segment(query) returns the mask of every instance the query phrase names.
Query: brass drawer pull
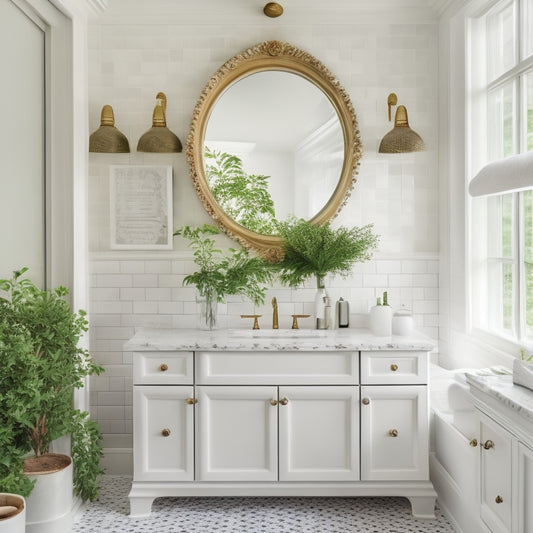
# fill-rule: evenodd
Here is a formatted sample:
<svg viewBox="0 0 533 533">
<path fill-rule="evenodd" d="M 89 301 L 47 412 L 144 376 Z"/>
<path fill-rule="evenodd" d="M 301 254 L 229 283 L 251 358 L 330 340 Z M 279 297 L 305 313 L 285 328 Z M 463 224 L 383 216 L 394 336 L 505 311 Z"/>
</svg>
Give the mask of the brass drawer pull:
<svg viewBox="0 0 533 533">
<path fill-rule="evenodd" d="M 499 495 L 495 498 L 495 502 L 498 504 L 501 504 L 503 502 L 503 498 Z"/>
<path fill-rule="evenodd" d="M 162 372 L 164 372 L 168 370 L 168 365 L 164 363 L 163 363 L 159 366 L 159 370 Z"/>
<path fill-rule="evenodd" d="M 276 406 L 278 403 L 278 401 L 274 399 L 272 399 L 271 398 L 270 403 L 272 406 Z"/>
<path fill-rule="evenodd" d="M 371 401 L 367 398 L 363 398 L 362 401 L 362 402 L 364 405 L 368 405 L 370 402 Z"/>
<path fill-rule="evenodd" d="M 163 437 L 167 437 L 170 436 L 171 432 L 170 429 L 166 428 L 164 428 L 161 432 L 161 433 Z"/>
<path fill-rule="evenodd" d="M 284 406 L 288 404 L 289 400 L 286 397 L 282 398 L 279 402 L 280 404 Z"/>
<path fill-rule="evenodd" d="M 475 438 L 473 439 L 469 442 L 469 445 L 472 447 L 477 447 L 478 443 L 477 439 Z"/>
<path fill-rule="evenodd" d="M 488 440 L 481 446 L 483 446 L 485 450 L 490 450 L 488 449 L 494 448 L 495 444 L 494 443 L 492 440 Z"/>
<path fill-rule="evenodd" d="M 198 400 L 190 397 L 186 399 L 186 403 L 189 405 L 194 405 L 198 403 Z"/>
<path fill-rule="evenodd" d="M 397 437 L 398 435 L 398 430 L 396 429 L 393 429 L 389 430 L 389 435 L 392 437 Z"/>
<path fill-rule="evenodd" d="M 394 372 L 398 370 L 398 365 L 393 363 L 393 364 L 390 365 L 390 370 Z"/>
</svg>

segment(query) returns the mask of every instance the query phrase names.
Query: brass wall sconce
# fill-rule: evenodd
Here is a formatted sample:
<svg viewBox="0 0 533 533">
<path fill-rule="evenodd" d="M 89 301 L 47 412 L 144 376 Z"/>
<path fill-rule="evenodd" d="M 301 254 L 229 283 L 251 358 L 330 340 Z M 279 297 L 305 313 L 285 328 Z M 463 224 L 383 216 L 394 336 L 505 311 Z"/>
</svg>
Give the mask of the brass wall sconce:
<svg viewBox="0 0 533 533">
<path fill-rule="evenodd" d="M 167 101 L 165 93 L 159 92 L 156 97 L 157 103 L 153 112 L 153 116 L 152 127 L 142 135 L 138 142 L 137 151 L 142 152 L 167 153 L 175 153 L 182 152 L 182 145 L 178 137 L 166 127 L 166 109 Z"/>
<path fill-rule="evenodd" d="M 101 120 L 100 127 L 90 135 L 89 144 L 89 152 L 104 153 L 130 153 L 129 142 L 125 135 L 115 127 L 113 108 L 109 105 L 104 105 L 101 112 Z"/>
<path fill-rule="evenodd" d="M 381 141 L 379 148 L 379 153 L 406 153 L 420 151 L 424 151 L 426 148 L 425 144 L 421 137 L 409 127 L 407 111 L 404 105 L 399 105 L 396 110 L 394 128 L 385 135 Z M 394 92 L 388 95 L 388 117 L 391 122 L 391 112 L 392 106 L 397 106 L 397 96 Z"/>
<path fill-rule="evenodd" d="M 281 16 L 283 13 L 283 8 L 279 3 L 275 2 L 268 2 L 264 7 L 263 11 L 265 15 L 271 18 L 275 18 Z"/>
</svg>

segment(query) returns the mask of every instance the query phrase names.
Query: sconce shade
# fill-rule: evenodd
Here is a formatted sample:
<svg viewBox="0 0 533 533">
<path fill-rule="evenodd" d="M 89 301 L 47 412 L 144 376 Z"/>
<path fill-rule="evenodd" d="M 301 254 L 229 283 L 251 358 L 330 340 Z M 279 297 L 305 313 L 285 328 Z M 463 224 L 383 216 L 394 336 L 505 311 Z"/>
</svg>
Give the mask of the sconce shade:
<svg viewBox="0 0 533 533">
<path fill-rule="evenodd" d="M 90 135 L 89 144 L 89 152 L 106 153 L 129 153 L 130 151 L 128 140 L 124 134 L 118 130 L 115 126 L 113 108 L 109 105 L 104 105 L 101 112 L 101 120 L 100 127 Z"/>
<path fill-rule="evenodd" d="M 420 151 L 424 151 L 426 148 L 425 144 L 421 137 L 409 127 L 407 111 L 404 105 L 399 105 L 396 111 L 394 128 L 385 135 L 381 141 L 379 148 L 379 153 L 404 153 Z"/>
<path fill-rule="evenodd" d="M 182 146 L 181 142 L 177 136 L 166 127 L 166 98 L 165 94 L 160 92 L 156 95 L 157 103 L 153 112 L 153 116 L 152 127 L 142 135 L 138 142 L 137 151 L 142 152 L 165 153 L 177 153 L 182 152 Z"/>
</svg>

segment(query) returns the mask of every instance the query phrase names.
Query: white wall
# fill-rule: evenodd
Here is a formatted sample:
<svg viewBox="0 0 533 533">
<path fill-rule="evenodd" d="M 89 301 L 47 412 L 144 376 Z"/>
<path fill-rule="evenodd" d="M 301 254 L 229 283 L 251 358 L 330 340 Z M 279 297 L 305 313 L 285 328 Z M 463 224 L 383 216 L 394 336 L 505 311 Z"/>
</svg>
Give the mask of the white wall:
<svg viewBox="0 0 533 533">
<path fill-rule="evenodd" d="M 184 241 L 176 239 L 174 252 L 110 252 L 109 247 L 109 200 L 108 167 L 112 164 L 172 164 L 174 171 L 174 227 L 210 221 L 192 187 L 184 154 L 142 154 L 134 151 L 139 136 L 149 128 L 157 91 L 164 91 L 168 98 L 167 125 L 185 142 L 192 111 L 204 84 L 225 60 L 261 40 L 277 39 L 287 41 L 318 57 L 339 79 L 352 99 L 358 118 L 364 150 L 357 185 L 335 224 L 354 225 L 373 223 L 381 239 L 380 250 L 373 261 L 358 266 L 349 280 L 329 280 L 333 299 L 341 295 L 350 301 L 353 322 L 364 323 L 363 314 L 383 290 L 388 290 L 392 306 L 404 304 L 414 312 L 416 324 L 433 338 L 438 338 L 438 254 L 439 250 L 437 138 L 438 132 L 438 26 L 436 13 L 413 0 L 380 3 L 374 2 L 345 2 L 342 10 L 329 10 L 297 1 L 287 7 L 285 16 L 275 20 L 266 18 L 254 3 L 237 0 L 223 4 L 215 0 L 203 1 L 187 6 L 165 0 L 146 2 L 138 0 L 113 0 L 107 12 L 89 27 L 89 111 L 91 132 L 98 128 L 100 108 L 107 103 L 114 107 L 117 126 L 129 137 L 132 154 L 90 154 L 89 214 L 91 261 L 91 351 L 96 360 L 106 368 L 106 373 L 92 381 L 92 411 L 104 430 L 107 446 L 128 446 L 132 427 L 131 390 L 131 353 L 122 352 L 122 346 L 138 326 L 188 327 L 195 324 L 195 289 L 182 287 L 183 276 L 194 268 Z M 387 95 L 393 90 L 407 107 L 411 125 L 425 140 L 429 150 L 422 153 L 395 155 L 376 154 L 380 138 L 393 126 L 387 122 Z M 312 311 L 313 285 L 297 290 L 275 287 L 267 297 L 278 296 L 282 328 L 288 326 L 290 313 Z M 233 300 L 221 308 L 223 325 L 241 325 L 239 314 L 253 311 L 251 304 Z M 264 307 L 263 328 L 272 309 Z"/>
</svg>

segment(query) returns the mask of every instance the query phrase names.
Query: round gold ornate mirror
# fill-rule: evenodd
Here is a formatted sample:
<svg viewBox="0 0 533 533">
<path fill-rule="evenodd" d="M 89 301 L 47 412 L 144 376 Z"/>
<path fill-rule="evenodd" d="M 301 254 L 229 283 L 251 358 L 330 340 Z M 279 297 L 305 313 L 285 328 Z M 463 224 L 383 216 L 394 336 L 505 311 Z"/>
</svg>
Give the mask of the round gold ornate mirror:
<svg viewBox="0 0 533 533">
<path fill-rule="evenodd" d="M 192 179 L 198 195 L 207 211 L 223 231 L 246 247 L 255 249 L 272 260 L 280 258 L 282 239 L 276 235 L 271 220 L 282 220 L 291 214 L 321 225 L 335 216 L 345 203 L 355 182 L 355 177 L 362 151 L 355 113 L 347 93 L 324 65 L 314 57 L 287 43 L 268 41 L 254 46 L 230 59 L 213 75 L 204 89 L 195 107 L 186 149 Z"/>
</svg>

